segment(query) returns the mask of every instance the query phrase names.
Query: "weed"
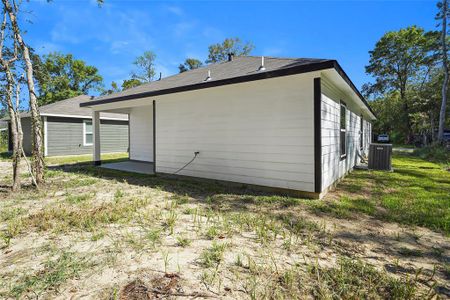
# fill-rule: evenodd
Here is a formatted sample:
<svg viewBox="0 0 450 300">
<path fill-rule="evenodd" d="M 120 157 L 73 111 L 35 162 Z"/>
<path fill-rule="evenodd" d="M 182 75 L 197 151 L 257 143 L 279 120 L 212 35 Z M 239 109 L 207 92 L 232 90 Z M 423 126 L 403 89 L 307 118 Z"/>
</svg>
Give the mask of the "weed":
<svg viewBox="0 0 450 300">
<path fill-rule="evenodd" d="M 214 225 L 212 226 L 210 226 L 206 232 L 205 235 L 208 239 L 212 239 L 211 240 L 215 238 L 219 235 L 219 230 L 218 226 Z"/>
<path fill-rule="evenodd" d="M 164 265 L 164 272 L 167 273 L 168 273 L 168 269 L 169 263 L 171 259 L 168 252 L 165 251 L 161 254 L 163 255 Z"/>
<path fill-rule="evenodd" d="M 153 248 L 158 244 L 161 242 L 161 231 L 158 229 L 148 229 L 146 232 L 145 236 L 146 238 L 150 243 Z"/>
<path fill-rule="evenodd" d="M 235 265 L 238 267 L 244 267 L 244 262 L 243 264 L 242 258 L 240 254 L 238 254 L 236 258 Z"/>
<path fill-rule="evenodd" d="M 169 229 L 171 236 L 174 232 L 174 229 L 176 222 L 178 218 L 178 215 L 174 208 L 173 210 L 172 208 L 166 215 L 165 218 L 163 225 L 167 228 Z"/>
<path fill-rule="evenodd" d="M 114 201 L 118 202 L 119 200 L 123 198 L 124 194 L 124 193 L 121 189 L 117 189 L 114 195 Z"/>
<path fill-rule="evenodd" d="M 177 245 L 181 247 L 185 247 L 189 246 L 192 242 L 191 240 L 186 237 L 182 236 L 178 236 L 177 239 Z"/>
<path fill-rule="evenodd" d="M 220 244 L 215 242 L 213 242 L 211 247 L 204 250 L 201 255 L 200 258 L 201 265 L 208 268 L 215 267 L 220 264 L 223 258 L 225 251 L 228 246 L 228 244 L 224 243 Z"/>
<path fill-rule="evenodd" d="M 94 231 L 91 237 L 91 241 L 97 241 L 103 239 L 105 235 L 105 232 L 102 230 L 97 230 L 95 231 Z"/>
<path fill-rule="evenodd" d="M 57 259 L 49 259 L 44 265 L 44 269 L 34 274 L 25 275 L 13 285 L 10 291 L 10 295 L 13 297 L 20 298 L 25 293 L 34 292 L 32 293 L 39 296 L 44 292 L 51 289 L 55 289 L 67 280 L 76 277 L 84 270 L 94 265 L 87 260 L 87 259 L 79 257 L 73 253 L 63 251 Z"/>
<path fill-rule="evenodd" d="M 66 196 L 66 201 L 72 204 L 76 204 L 87 201 L 88 200 L 92 199 L 93 195 L 94 194 L 88 193 L 84 194 L 74 195 L 70 195 Z"/>
<path fill-rule="evenodd" d="M 19 207 L 15 207 L 13 208 L 5 209 L 1 211 L 0 217 L 0 221 L 8 221 L 17 217 L 25 213 L 26 212 L 25 209 Z"/>
<path fill-rule="evenodd" d="M 189 203 L 189 199 L 190 199 L 188 195 L 181 196 L 179 195 L 175 195 L 171 198 L 174 203 L 176 203 L 176 205 L 183 205 Z"/>
</svg>

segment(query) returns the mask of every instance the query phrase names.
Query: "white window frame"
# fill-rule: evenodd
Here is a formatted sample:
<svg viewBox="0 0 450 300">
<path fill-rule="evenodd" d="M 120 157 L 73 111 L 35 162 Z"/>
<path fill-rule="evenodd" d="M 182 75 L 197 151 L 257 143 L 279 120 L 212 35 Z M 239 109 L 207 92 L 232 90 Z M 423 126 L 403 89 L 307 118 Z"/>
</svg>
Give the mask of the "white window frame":
<svg viewBox="0 0 450 300">
<path fill-rule="evenodd" d="M 86 146 L 91 146 L 94 144 L 92 143 L 87 143 L 86 140 L 86 134 L 91 134 L 93 137 L 93 129 L 91 132 L 87 132 L 86 129 L 87 126 L 86 125 L 89 121 L 91 124 L 91 128 L 93 128 L 92 125 L 92 120 L 83 120 L 83 145 Z"/>
<path fill-rule="evenodd" d="M 362 152 L 365 146 L 364 135 L 365 137 L 364 130 L 365 126 L 364 125 L 364 119 L 362 114 L 361 113 L 360 120 L 360 133 L 359 131 L 360 139 L 360 149 Z"/>
<path fill-rule="evenodd" d="M 347 106 L 345 102 L 341 100 L 340 103 L 339 110 L 340 108 L 339 130 L 340 135 L 339 138 L 339 148 L 340 160 L 345 160 L 347 157 L 347 150 L 348 152 L 347 145 L 347 110 L 348 110 Z M 342 154 L 341 135 L 344 134 L 344 141 L 345 145 L 344 146 L 345 152 L 346 153 Z M 342 128 L 342 124 L 341 122 L 342 118 L 341 113 L 342 115 L 342 108 L 344 108 L 344 128 Z"/>
</svg>

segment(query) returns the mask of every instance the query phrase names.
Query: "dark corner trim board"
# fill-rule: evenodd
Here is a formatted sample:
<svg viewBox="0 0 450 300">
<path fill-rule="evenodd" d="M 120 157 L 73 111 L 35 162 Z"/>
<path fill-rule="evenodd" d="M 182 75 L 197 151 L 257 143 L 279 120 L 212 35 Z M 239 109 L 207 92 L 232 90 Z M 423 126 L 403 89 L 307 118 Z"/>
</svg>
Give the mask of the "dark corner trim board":
<svg viewBox="0 0 450 300">
<path fill-rule="evenodd" d="M 321 131 L 321 78 L 314 78 L 314 159 L 315 187 L 314 189 L 316 193 L 321 193 L 322 189 L 322 154 Z"/>
<path fill-rule="evenodd" d="M 159 90 L 155 91 L 143 92 L 130 95 L 120 96 L 110 98 L 101 100 L 88 101 L 80 104 L 81 107 L 91 106 L 128 100 L 150 97 L 175 93 L 202 89 L 225 85 L 261 80 L 271 78 L 298 74 L 334 68 L 338 73 L 354 91 L 371 112 L 375 115 L 365 99 L 341 67 L 336 60 L 327 60 L 322 62 L 296 66 L 288 68 L 253 74 L 236 77 L 215 81 L 211 81 L 195 84 Z"/>
<path fill-rule="evenodd" d="M 152 104 L 153 110 L 153 173 L 156 174 L 156 102 L 157 101 L 153 100 L 153 106 Z"/>
</svg>

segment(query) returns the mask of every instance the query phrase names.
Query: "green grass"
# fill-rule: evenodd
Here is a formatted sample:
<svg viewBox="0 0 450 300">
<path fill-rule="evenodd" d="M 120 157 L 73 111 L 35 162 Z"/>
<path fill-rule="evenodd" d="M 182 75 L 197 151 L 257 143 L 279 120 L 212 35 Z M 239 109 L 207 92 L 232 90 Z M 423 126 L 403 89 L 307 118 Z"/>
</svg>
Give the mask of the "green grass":
<svg viewBox="0 0 450 300">
<path fill-rule="evenodd" d="M 9 296 L 19 298 L 28 293 L 32 292 L 33 297 L 36 296 L 36 300 L 44 291 L 51 289 L 55 290 L 63 283 L 69 279 L 77 277 L 83 271 L 92 266 L 92 263 L 88 262 L 86 259 L 77 257 L 74 253 L 62 252 L 57 259 L 50 259 L 45 262 L 44 269 L 33 274 L 24 275 L 16 284 L 12 286 Z"/>
<path fill-rule="evenodd" d="M 450 173 L 440 164 L 427 161 L 414 155 L 396 154 L 393 159 L 394 172 L 372 171 L 354 171 L 339 184 L 338 191 L 345 194 L 337 201 L 325 201 L 317 203 L 313 201 L 310 205 L 313 209 L 326 213 L 330 213 L 336 216 L 346 217 L 353 212 L 364 213 L 385 220 L 398 222 L 403 224 L 424 226 L 450 235 Z"/>
<path fill-rule="evenodd" d="M 253 195 L 249 193 L 233 194 L 222 194 L 218 192 L 206 199 L 209 204 L 216 209 L 224 210 L 249 208 L 257 206 L 259 210 L 269 212 L 274 208 L 280 209 L 302 207 L 315 213 L 329 215 L 339 218 L 358 218 L 358 214 L 366 214 L 385 221 L 397 222 L 402 224 L 423 226 L 450 235 L 450 173 L 442 163 L 431 162 L 412 154 L 395 153 L 393 157 L 393 164 L 394 172 L 358 170 L 353 171 L 338 184 L 337 192 L 330 192 L 329 196 L 321 200 L 311 200 L 275 195 Z"/>
<path fill-rule="evenodd" d="M 92 162 L 92 154 L 87 154 L 89 155 L 75 155 L 69 156 L 47 157 L 46 160 L 46 164 L 53 165 L 74 164 L 87 163 Z M 102 161 L 106 162 L 109 161 L 119 161 L 128 159 L 128 153 L 109 153 L 107 154 L 102 154 L 101 157 Z"/>
<path fill-rule="evenodd" d="M 211 247 L 206 249 L 201 253 L 200 260 L 201 265 L 208 268 L 215 267 L 223 260 L 224 254 L 228 244 L 224 243 L 219 243 L 213 242 Z"/>
<path fill-rule="evenodd" d="M 426 295 L 419 295 L 415 278 L 397 279 L 377 270 L 373 267 L 362 262 L 343 258 L 338 261 L 338 266 L 331 268 L 323 268 L 315 266 L 310 270 L 311 274 L 314 279 L 313 290 L 313 295 L 319 299 L 424 299 Z"/>
</svg>

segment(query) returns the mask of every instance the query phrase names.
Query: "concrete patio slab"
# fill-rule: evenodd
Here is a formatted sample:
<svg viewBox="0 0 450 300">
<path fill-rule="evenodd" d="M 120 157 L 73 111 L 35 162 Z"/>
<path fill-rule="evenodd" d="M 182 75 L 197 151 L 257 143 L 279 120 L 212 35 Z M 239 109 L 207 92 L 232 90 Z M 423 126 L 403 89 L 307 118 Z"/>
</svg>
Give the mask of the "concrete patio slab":
<svg viewBox="0 0 450 300">
<path fill-rule="evenodd" d="M 154 174 L 153 169 L 153 163 L 149 162 L 146 162 L 129 160 L 127 161 L 120 162 L 114 163 L 110 163 L 102 164 L 101 167 L 103 168 L 117 170 L 136 173 L 152 175 Z"/>
</svg>

